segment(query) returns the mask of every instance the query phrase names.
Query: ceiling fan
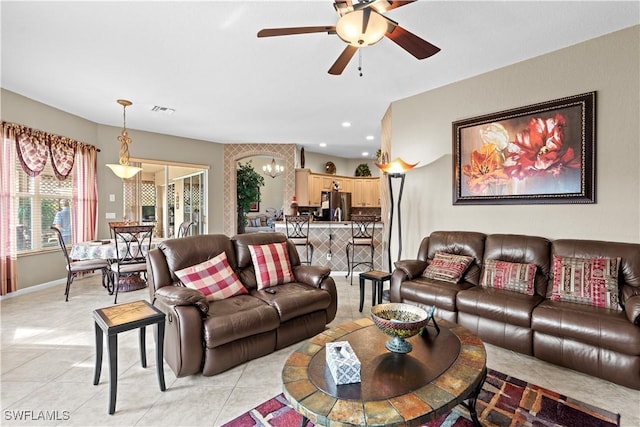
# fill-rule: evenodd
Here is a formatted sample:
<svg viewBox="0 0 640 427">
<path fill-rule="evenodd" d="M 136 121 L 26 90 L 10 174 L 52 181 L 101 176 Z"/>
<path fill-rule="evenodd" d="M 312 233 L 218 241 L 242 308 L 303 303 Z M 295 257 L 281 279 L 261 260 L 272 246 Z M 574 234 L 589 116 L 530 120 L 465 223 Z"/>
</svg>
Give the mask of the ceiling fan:
<svg viewBox="0 0 640 427">
<path fill-rule="evenodd" d="M 384 12 L 412 3 L 417 0 L 400 1 L 382 0 L 361 0 L 355 3 L 351 0 L 334 0 L 334 7 L 339 16 L 339 20 L 335 26 L 294 27 L 286 28 L 273 28 L 263 29 L 258 32 L 257 37 L 266 37 L 325 32 L 329 34 L 335 34 L 348 44 L 328 72 L 333 75 L 340 75 L 356 52 L 358 48 L 375 44 L 385 36 L 390 39 L 418 59 L 424 59 L 433 55 L 440 51 L 439 48 L 401 27 L 398 23 L 382 15 Z"/>
</svg>

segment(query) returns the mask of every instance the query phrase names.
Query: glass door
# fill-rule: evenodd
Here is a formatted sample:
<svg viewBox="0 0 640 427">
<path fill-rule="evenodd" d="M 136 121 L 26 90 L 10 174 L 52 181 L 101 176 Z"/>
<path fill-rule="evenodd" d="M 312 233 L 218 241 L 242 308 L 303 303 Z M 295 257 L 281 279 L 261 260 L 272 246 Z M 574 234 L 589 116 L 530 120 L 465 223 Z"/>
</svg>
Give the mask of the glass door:
<svg viewBox="0 0 640 427">
<path fill-rule="evenodd" d="M 190 230 L 190 235 L 198 235 L 204 233 L 203 227 L 204 197 L 203 189 L 204 187 L 204 172 L 200 172 L 183 178 L 183 195 L 184 205 L 182 221 L 187 221 L 193 223 Z"/>
</svg>

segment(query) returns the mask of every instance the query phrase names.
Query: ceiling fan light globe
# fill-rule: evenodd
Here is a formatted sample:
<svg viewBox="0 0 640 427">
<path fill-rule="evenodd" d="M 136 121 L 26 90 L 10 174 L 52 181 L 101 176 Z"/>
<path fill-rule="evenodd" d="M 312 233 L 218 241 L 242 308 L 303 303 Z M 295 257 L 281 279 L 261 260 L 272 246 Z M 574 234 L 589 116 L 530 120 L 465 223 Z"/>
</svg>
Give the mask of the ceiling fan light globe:
<svg viewBox="0 0 640 427">
<path fill-rule="evenodd" d="M 341 17 L 336 26 L 336 32 L 341 39 L 352 46 L 359 47 L 367 46 L 375 44 L 383 38 L 388 29 L 388 23 L 387 19 L 377 13 L 371 12 L 365 33 L 362 32 L 364 13 L 362 10 L 357 10 Z"/>
</svg>

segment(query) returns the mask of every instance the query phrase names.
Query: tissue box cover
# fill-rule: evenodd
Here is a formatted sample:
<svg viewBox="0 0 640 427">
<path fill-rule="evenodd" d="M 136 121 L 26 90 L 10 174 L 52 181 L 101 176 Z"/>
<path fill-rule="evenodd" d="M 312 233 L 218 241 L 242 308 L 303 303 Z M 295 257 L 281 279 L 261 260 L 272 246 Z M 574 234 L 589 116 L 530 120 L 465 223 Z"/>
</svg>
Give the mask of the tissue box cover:
<svg viewBox="0 0 640 427">
<path fill-rule="evenodd" d="M 361 381 L 360 372 L 361 366 L 360 362 L 348 341 L 341 341 L 339 342 L 331 342 L 326 344 L 326 362 L 334 380 L 337 385 L 345 384 L 358 383 Z"/>
</svg>

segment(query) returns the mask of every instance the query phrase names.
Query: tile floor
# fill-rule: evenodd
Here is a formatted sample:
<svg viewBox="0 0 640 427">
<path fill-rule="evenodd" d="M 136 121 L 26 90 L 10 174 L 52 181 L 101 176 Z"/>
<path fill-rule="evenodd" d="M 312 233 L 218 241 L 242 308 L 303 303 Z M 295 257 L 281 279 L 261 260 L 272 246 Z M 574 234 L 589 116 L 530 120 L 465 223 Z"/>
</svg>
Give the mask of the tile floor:
<svg viewBox="0 0 640 427">
<path fill-rule="evenodd" d="M 297 345 L 250 362 L 213 377 L 195 376 L 177 379 L 165 364 L 166 392 L 159 391 L 155 369 L 152 328 L 147 328 L 147 369 L 140 367 L 137 330 L 119 335 L 117 407 L 114 415 L 108 415 L 108 371 L 105 358 L 100 384 L 92 385 L 95 356 L 92 311 L 112 304 L 112 299 L 101 286 L 97 275 L 78 280 L 73 284 L 69 302 L 64 301 L 62 284 L 1 300 L 1 425 L 158 426 L 219 426 L 281 392 L 280 374 L 281 366 Z M 489 367 L 583 401 L 621 414 L 622 426 L 640 426 L 640 392 L 619 386 L 487 344 Z M 357 285 L 351 286 L 341 276 L 335 277 L 339 292 L 339 310 L 333 326 L 370 314 L 370 294 L 366 295 L 364 313 L 358 313 L 359 292 Z M 148 290 L 120 294 L 119 303 L 148 298 Z M 55 420 L 16 420 L 19 415 L 37 417 L 44 414 Z"/>
</svg>

